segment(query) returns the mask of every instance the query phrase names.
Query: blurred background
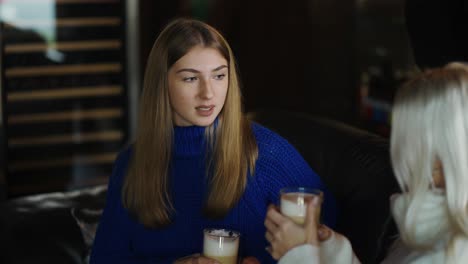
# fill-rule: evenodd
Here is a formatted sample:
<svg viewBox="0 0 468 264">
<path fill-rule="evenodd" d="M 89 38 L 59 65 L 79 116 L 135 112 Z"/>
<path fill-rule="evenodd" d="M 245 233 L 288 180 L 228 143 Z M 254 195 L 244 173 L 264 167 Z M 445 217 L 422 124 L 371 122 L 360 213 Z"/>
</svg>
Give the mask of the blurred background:
<svg viewBox="0 0 468 264">
<path fill-rule="evenodd" d="M 208 22 L 222 32 L 231 45 L 237 58 L 242 80 L 245 111 L 260 109 L 281 109 L 299 111 L 338 120 L 387 137 L 390 123 L 389 114 L 395 90 L 399 84 L 417 71 L 405 27 L 404 0 L 305 0 L 283 1 L 258 0 L 33 0 L 0 0 L 0 47 L 1 135 L 0 200 L 35 193 L 70 190 L 106 183 L 109 176 L 116 153 L 130 142 L 134 135 L 138 99 L 147 57 L 157 35 L 167 22 L 176 17 L 192 17 Z"/>
</svg>

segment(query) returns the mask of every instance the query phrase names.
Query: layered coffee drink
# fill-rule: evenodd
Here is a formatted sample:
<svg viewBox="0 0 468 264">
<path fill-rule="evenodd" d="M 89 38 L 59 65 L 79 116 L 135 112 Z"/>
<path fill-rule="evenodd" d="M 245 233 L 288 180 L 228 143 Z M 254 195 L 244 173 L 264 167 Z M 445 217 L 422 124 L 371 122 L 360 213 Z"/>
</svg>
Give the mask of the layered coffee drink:
<svg viewBox="0 0 468 264">
<path fill-rule="evenodd" d="M 237 264 L 238 253 L 239 243 L 239 239 L 240 233 L 233 231 L 225 229 L 205 229 L 204 232 L 203 255 L 210 258 L 217 260 L 220 264 Z"/>
<path fill-rule="evenodd" d="M 319 204 L 321 204 L 322 199 L 323 195 L 321 191 L 316 189 L 311 189 L 300 187 L 293 187 L 291 188 L 283 188 L 281 191 L 281 196 L 280 209 L 282 214 L 288 217 L 298 224 L 302 225 L 305 221 L 306 215 L 306 208 L 308 203 L 312 201 L 314 197 L 318 197 L 320 200 Z M 316 215 L 315 215 L 317 223 L 320 223 L 320 205 L 318 209 Z"/>
</svg>

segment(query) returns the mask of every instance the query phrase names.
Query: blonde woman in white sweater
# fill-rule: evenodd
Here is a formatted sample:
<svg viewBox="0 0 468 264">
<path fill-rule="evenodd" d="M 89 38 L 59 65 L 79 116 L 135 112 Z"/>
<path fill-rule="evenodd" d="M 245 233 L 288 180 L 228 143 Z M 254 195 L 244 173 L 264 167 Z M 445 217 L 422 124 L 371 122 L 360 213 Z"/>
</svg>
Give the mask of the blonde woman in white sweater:
<svg viewBox="0 0 468 264">
<path fill-rule="evenodd" d="M 304 226 L 300 226 L 291 221 L 288 217 L 282 215 L 274 206 L 270 206 L 268 210 L 265 225 L 267 228 L 266 239 L 270 242 L 271 246 L 267 248 L 274 259 L 279 260 L 278 264 L 303 264 L 328 263 L 351 264 L 361 264 L 355 256 L 352 250 L 351 244 L 347 238 L 323 225 L 319 226 L 316 217 L 308 217 L 315 216 L 318 209 L 319 202 L 317 198 L 307 205 L 306 220 Z"/>
<path fill-rule="evenodd" d="M 390 200 L 393 217 L 401 234 L 383 264 L 404 263 L 418 264 L 437 263 L 455 264 L 468 263 L 468 67 L 460 63 L 451 63 L 445 67 L 426 71 L 408 82 L 398 91 L 392 111 L 391 158 L 395 174 L 403 193 L 393 195 Z M 318 228 L 313 217 L 309 218 L 304 226 L 295 225 L 272 206 L 268 211 L 265 223 L 267 229 L 266 238 L 271 244 L 269 251 L 281 264 L 322 263 L 359 263 L 348 240 L 343 236 L 325 227 Z M 316 210 L 316 204 L 311 203 L 308 208 L 308 214 Z M 320 233 L 330 233 L 322 238 Z"/>
</svg>

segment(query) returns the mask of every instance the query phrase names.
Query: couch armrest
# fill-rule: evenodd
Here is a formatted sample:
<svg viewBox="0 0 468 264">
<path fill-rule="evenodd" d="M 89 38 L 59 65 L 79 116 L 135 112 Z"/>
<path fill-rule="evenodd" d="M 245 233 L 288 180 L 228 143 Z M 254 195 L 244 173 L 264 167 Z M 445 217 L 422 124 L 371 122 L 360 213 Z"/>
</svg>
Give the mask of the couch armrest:
<svg viewBox="0 0 468 264">
<path fill-rule="evenodd" d="M 8 200 L 0 204 L 0 249 L 0 263 L 82 263 L 86 253 L 86 248 L 79 228 L 71 213 L 71 208 L 78 207 L 102 208 L 105 202 L 106 186 L 97 186 L 76 191 L 51 193 L 34 195 Z"/>
</svg>

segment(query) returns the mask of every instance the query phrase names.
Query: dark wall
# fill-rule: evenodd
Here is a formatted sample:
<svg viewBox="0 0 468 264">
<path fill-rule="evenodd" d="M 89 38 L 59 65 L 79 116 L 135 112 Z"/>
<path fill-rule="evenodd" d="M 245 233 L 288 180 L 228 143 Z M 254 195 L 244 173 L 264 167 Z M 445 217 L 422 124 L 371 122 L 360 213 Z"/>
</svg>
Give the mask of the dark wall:
<svg viewBox="0 0 468 264">
<path fill-rule="evenodd" d="M 238 61 L 243 84 L 244 104 L 247 111 L 263 108 L 271 108 L 296 110 L 333 118 L 354 124 L 359 124 L 359 75 L 367 69 L 370 53 L 381 47 L 370 43 L 362 43 L 376 32 L 383 35 L 390 30 L 405 33 L 401 23 L 395 24 L 395 12 L 400 12 L 401 4 L 391 4 L 389 0 L 375 2 L 385 10 L 390 6 L 396 9 L 386 15 L 376 14 L 381 21 L 388 21 L 389 27 L 379 30 L 370 26 L 375 23 L 375 19 L 368 16 L 358 19 L 363 7 L 355 0 L 297 0 L 293 1 L 247 0 L 190 1 L 186 0 L 172 1 L 141 1 L 141 60 L 144 64 L 152 44 L 158 33 L 167 21 L 176 16 L 193 16 L 206 21 L 221 31 L 230 43 Z M 406 48 L 407 44 L 404 38 L 388 40 L 390 55 L 393 47 Z M 204 3 L 205 13 L 199 13 L 199 7 L 193 6 L 193 2 Z M 397 55 L 407 58 L 408 52 L 396 50 Z M 402 64 L 407 64 L 406 58 Z"/>
<path fill-rule="evenodd" d="M 225 34 L 232 45 L 238 59 L 244 90 L 246 111 L 261 108 L 275 108 L 299 110 L 342 119 L 352 118 L 355 111 L 355 82 L 353 78 L 353 49 L 354 13 L 353 2 L 332 0 L 322 1 L 311 1 L 299 0 L 287 2 L 260 0 L 255 1 L 238 0 L 236 1 L 226 1 L 213 7 L 211 23 Z"/>
<path fill-rule="evenodd" d="M 152 47 L 153 43 L 157 37 L 162 27 L 172 18 L 177 14 L 178 5 L 178 1 L 162 1 L 144 0 L 140 0 L 139 13 L 140 37 L 140 59 L 142 74 L 143 75 L 148 56 Z"/>
<path fill-rule="evenodd" d="M 3 145 L 4 139 L 4 134 L 1 132 L 0 133 L 0 181 L 0 202 L 6 199 L 7 193 L 7 187 L 5 174 L 6 168 L 4 153 L 4 143 Z M 4 130 L 0 128 L 0 131 Z M 4 126 L 0 127 L 1 128 Z"/>
</svg>

